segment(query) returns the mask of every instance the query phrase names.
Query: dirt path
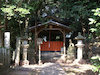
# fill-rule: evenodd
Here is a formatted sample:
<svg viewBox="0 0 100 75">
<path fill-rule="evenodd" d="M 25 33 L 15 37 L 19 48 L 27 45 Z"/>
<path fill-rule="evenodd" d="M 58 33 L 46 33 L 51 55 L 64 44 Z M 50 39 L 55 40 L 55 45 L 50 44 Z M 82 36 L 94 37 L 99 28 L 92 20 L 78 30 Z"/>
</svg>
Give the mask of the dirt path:
<svg viewBox="0 0 100 75">
<path fill-rule="evenodd" d="M 58 63 L 45 63 L 45 64 L 38 66 L 40 65 L 32 65 L 20 67 L 16 67 L 15 69 L 10 70 L 8 74 L 6 75 L 68 75 L 66 73 Z"/>
<path fill-rule="evenodd" d="M 10 70 L 9 75 L 67 75 L 65 71 L 63 69 L 59 64 L 60 63 L 56 63 L 55 60 L 59 59 L 60 55 L 60 53 L 58 52 L 54 52 L 56 53 L 44 53 L 43 52 L 42 61 L 45 62 L 44 64 L 40 65 L 35 64 L 21 67 L 17 67 L 12 70 Z M 46 57 L 48 58 L 45 58 Z"/>
<path fill-rule="evenodd" d="M 58 63 L 47 63 L 43 65 L 46 67 L 41 68 L 40 75 L 66 75 L 66 73 Z"/>
</svg>

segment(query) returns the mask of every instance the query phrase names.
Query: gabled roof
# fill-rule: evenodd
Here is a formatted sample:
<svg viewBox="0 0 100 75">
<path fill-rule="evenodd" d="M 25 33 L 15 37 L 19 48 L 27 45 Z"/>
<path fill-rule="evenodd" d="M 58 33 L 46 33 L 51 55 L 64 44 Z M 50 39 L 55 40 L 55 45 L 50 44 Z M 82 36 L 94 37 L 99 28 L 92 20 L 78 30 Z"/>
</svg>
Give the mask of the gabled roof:
<svg viewBox="0 0 100 75">
<path fill-rule="evenodd" d="M 58 26 L 64 28 L 65 29 L 69 29 L 67 30 L 71 31 L 71 28 L 65 25 L 58 22 L 57 22 L 50 20 L 44 23 L 40 24 L 39 25 L 38 23 L 37 28 L 47 25 Z M 36 28 L 36 26 L 31 26 L 33 27 L 29 27 L 29 30 L 32 30 Z"/>
</svg>

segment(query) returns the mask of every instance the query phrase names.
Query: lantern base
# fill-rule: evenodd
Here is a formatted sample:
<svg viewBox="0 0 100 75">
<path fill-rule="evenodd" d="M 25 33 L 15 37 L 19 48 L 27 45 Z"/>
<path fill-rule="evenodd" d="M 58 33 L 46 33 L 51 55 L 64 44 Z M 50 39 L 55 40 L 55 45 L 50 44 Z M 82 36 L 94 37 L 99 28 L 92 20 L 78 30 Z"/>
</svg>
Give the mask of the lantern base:
<svg viewBox="0 0 100 75">
<path fill-rule="evenodd" d="M 61 58 L 62 62 L 66 62 L 66 55 L 62 55 Z"/>
<path fill-rule="evenodd" d="M 80 59 L 75 59 L 73 63 L 78 64 L 86 64 L 86 60 L 82 59 L 78 60 Z"/>
<path fill-rule="evenodd" d="M 21 66 L 25 65 L 29 65 L 29 61 L 28 60 L 24 60 L 21 62 Z"/>
<path fill-rule="evenodd" d="M 41 60 L 37 63 L 40 65 L 42 65 L 43 64 Z"/>
</svg>

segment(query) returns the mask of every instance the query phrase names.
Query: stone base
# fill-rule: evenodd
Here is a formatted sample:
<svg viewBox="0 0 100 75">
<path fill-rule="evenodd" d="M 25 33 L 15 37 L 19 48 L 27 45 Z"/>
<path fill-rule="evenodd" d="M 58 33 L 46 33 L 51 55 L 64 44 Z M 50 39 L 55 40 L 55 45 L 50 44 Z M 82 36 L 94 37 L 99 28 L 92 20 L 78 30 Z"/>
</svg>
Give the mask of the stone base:
<svg viewBox="0 0 100 75">
<path fill-rule="evenodd" d="M 80 60 L 76 59 L 76 61 L 75 59 L 73 63 L 78 64 L 86 64 L 86 60 L 82 59 Z"/>
<path fill-rule="evenodd" d="M 29 61 L 28 60 L 24 60 L 21 62 L 21 66 L 25 65 L 29 65 Z"/>
<path fill-rule="evenodd" d="M 43 64 L 41 60 L 37 63 L 40 65 L 42 65 Z"/>
<path fill-rule="evenodd" d="M 66 55 L 62 55 L 60 59 L 63 61 L 61 62 L 66 62 Z"/>
<path fill-rule="evenodd" d="M 67 64 L 73 63 L 74 60 L 68 59 L 66 61 Z"/>
<path fill-rule="evenodd" d="M 20 63 L 16 60 L 15 61 L 14 65 L 17 66 L 19 66 Z"/>
</svg>

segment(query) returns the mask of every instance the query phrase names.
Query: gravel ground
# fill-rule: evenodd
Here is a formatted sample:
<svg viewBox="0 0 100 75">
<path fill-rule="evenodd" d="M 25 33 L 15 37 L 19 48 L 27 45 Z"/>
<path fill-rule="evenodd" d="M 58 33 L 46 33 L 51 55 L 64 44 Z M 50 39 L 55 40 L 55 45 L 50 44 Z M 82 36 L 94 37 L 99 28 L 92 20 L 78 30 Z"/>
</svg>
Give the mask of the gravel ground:
<svg viewBox="0 0 100 75">
<path fill-rule="evenodd" d="M 53 63 L 47 62 L 49 63 L 45 63 L 41 65 L 30 65 L 21 67 L 17 67 L 13 69 L 10 69 L 8 73 L 5 75 L 68 75 L 66 73 L 58 63 Z M 0 73 L 0 75 L 1 75 L 1 74 Z"/>
<path fill-rule="evenodd" d="M 39 70 L 41 70 L 39 75 L 66 75 L 66 73 L 59 64 L 55 63 L 45 63 L 41 69 Z"/>
<path fill-rule="evenodd" d="M 83 64 L 70 64 L 58 62 L 56 61 L 58 60 L 60 55 L 55 53 L 52 53 L 52 56 L 50 52 L 50 55 L 46 53 L 47 54 L 44 54 L 45 57 L 49 57 L 47 58 L 42 58 L 44 63 L 45 64 L 40 65 L 36 64 L 24 66 L 14 67 L 10 68 L 12 69 L 8 69 L 5 67 L 2 69 L 0 66 L 1 72 L 0 70 L 0 75 L 95 75 L 91 70 L 91 65 L 85 64 L 81 65 Z"/>
<path fill-rule="evenodd" d="M 61 66 L 57 63 L 55 63 L 55 59 L 56 60 L 60 57 L 60 53 L 58 52 L 54 52 L 50 53 L 42 53 L 42 60 L 44 64 L 40 65 L 34 64 L 33 65 L 21 66 L 8 69 L 5 68 L 1 69 L 0 75 L 66 75 L 66 73 Z M 47 57 L 49 58 L 44 58 Z"/>
</svg>

